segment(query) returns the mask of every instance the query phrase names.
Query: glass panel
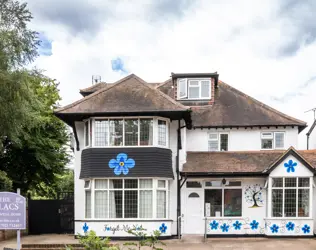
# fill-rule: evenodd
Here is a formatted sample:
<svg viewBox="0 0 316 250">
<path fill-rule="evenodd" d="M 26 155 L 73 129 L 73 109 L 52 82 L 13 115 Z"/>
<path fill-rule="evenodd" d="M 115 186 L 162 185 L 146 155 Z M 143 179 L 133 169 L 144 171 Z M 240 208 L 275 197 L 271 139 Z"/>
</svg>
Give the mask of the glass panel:
<svg viewBox="0 0 316 250">
<path fill-rule="evenodd" d="M 107 180 L 95 180 L 95 189 L 107 189 Z"/>
<path fill-rule="evenodd" d="M 284 148 L 284 133 L 275 133 L 275 148 Z"/>
<path fill-rule="evenodd" d="M 110 191 L 109 194 L 109 218 L 122 218 L 122 191 L 114 190 L 116 191 Z"/>
<path fill-rule="evenodd" d="M 85 146 L 88 146 L 89 144 L 89 121 L 86 121 L 85 124 Z"/>
<path fill-rule="evenodd" d="M 298 184 L 300 184 L 297 186 L 302 187 L 309 187 L 310 185 L 310 178 L 298 178 L 299 182 Z"/>
<path fill-rule="evenodd" d="M 89 188 L 90 186 L 90 180 L 86 180 L 84 183 L 84 188 Z"/>
<path fill-rule="evenodd" d="M 208 143 L 208 150 L 211 151 L 218 151 L 218 142 L 219 144 L 218 140 L 209 140 Z"/>
<path fill-rule="evenodd" d="M 157 218 L 166 218 L 166 191 L 162 190 L 157 190 Z"/>
<path fill-rule="evenodd" d="M 208 80 L 202 80 L 201 83 L 201 97 L 204 98 L 210 98 L 211 94 L 211 90 L 210 85 L 211 87 L 211 82 Z"/>
<path fill-rule="evenodd" d="M 198 181 L 187 181 L 186 183 L 186 187 L 189 188 L 201 188 L 202 187 L 202 183 Z"/>
<path fill-rule="evenodd" d="M 284 192 L 285 192 L 284 201 L 284 216 L 287 217 L 296 217 L 296 189 L 285 189 Z"/>
<path fill-rule="evenodd" d="M 294 178 L 285 178 L 285 187 L 296 187 L 296 180 L 298 179 Z"/>
<path fill-rule="evenodd" d="M 158 144 L 164 146 L 166 146 L 167 141 L 166 138 L 167 134 L 166 121 L 160 120 L 158 120 Z"/>
<path fill-rule="evenodd" d="M 220 134 L 220 151 L 228 151 L 228 134 Z"/>
<path fill-rule="evenodd" d="M 109 180 L 109 188 L 112 189 L 122 189 L 123 185 L 123 180 L 121 179 L 111 179 L 113 180 Z"/>
<path fill-rule="evenodd" d="M 152 188 L 153 184 L 153 183 L 152 179 L 140 179 L 140 188 Z"/>
<path fill-rule="evenodd" d="M 222 181 L 208 181 L 204 183 L 206 184 L 205 185 L 208 187 L 221 187 L 222 185 Z"/>
<path fill-rule="evenodd" d="M 273 178 L 272 181 L 272 187 L 283 187 L 283 178 Z"/>
<path fill-rule="evenodd" d="M 166 181 L 164 180 L 158 180 L 158 188 L 165 188 L 166 186 Z"/>
<path fill-rule="evenodd" d="M 194 193 L 190 193 L 188 197 L 191 198 L 199 198 L 200 197 L 197 193 L 193 192 Z"/>
<path fill-rule="evenodd" d="M 281 189 L 275 189 L 273 190 L 272 191 L 272 217 L 282 217 L 283 213 L 282 211 L 283 207 L 283 190 Z"/>
<path fill-rule="evenodd" d="M 299 189 L 298 192 L 298 217 L 309 217 L 309 189 Z"/>
<path fill-rule="evenodd" d="M 218 134 L 216 133 L 211 133 L 207 136 L 209 136 L 209 140 L 218 140 Z"/>
<path fill-rule="evenodd" d="M 138 188 L 138 180 L 136 179 L 126 179 L 124 182 L 124 188 L 127 189 L 134 189 Z"/>
<path fill-rule="evenodd" d="M 142 146 L 153 145 L 153 120 L 151 119 L 140 119 L 140 145 Z"/>
<path fill-rule="evenodd" d="M 137 146 L 138 144 L 138 119 L 125 119 L 124 125 L 125 133 L 125 146 Z"/>
<path fill-rule="evenodd" d="M 226 185 L 224 186 L 241 186 L 241 181 L 227 181 Z"/>
<path fill-rule="evenodd" d="M 108 140 L 108 136 L 109 124 L 108 120 L 96 120 L 95 123 L 94 131 L 95 141 L 95 146 L 107 146 L 109 145 Z"/>
<path fill-rule="evenodd" d="M 242 190 L 240 189 L 224 189 L 224 216 L 229 217 L 233 217 L 242 216 Z"/>
<path fill-rule="evenodd" d="M 115 119 L 117 120 L 111 120 L 109 121 L 110 141 L 110 146 L 123 146 L 123 120 L 119 120 Z"/>
<path fill-rule="evenodd" d="M 107 218 L 108 216 L 108 191 L 96 191 L 95 194 L 95 218 Z"/>
<path fill-rule="evenodd" d="M 261 139 L 261 148 L 264 149 L 271 149 L 273 148 L 272 144 L 273 146 L 273 139 Z"/>
<path fill-rule="evenodd" d="M 146 190 L 140 190 L 140 218 L 152 218 L 153 216 L 152 209 L 153 211 L 153 195 L 152 191 Z"/>
<path fill-rule="evenodd" d="M 85 191 L 85 217 L 87 218 L 91 218 L 91 191 Z"/>
<path fill-rule="evenodd" d="M 182 79 L 180 80 L 179 81 L 179 85 L 178 83 L 179 87 L 178 85 L 179 89 L 179 97 L 182 98 L 187 96 L 187 83 L 186 79 Z"/>
<path fill-rule="evenodd" d="M 211 208 L 210 216 L 213 217 L 221 217 L 222 215 L 222 189 L 216 189 L 218 190 L 212 189 L 206 189 L 205 192 L 205 203 L 210 203 L 210 210 Z"/>
<path fill-rule="evenodd" d="M 200 96 L 200 88 L 198 87 L 193 86 L 195 87 L 193 87 L 189 86 L 189 98 L 195 99 L 193 98 L 199 98 Z"/>
<path fill-rule="evenodd" d="M 124 218 L 137 218 L 138 216 L 138 191 L 136 190 L 126 190 L 128 191 L 124 191 Z"/>
</svg>

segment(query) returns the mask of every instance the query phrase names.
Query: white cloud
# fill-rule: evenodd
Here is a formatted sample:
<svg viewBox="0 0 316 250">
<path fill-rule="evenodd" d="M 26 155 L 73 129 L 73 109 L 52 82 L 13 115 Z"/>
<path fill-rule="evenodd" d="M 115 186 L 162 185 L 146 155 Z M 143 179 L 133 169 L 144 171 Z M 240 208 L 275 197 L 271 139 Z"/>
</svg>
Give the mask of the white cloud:
<svg viewBox="0 0 316 250">
<path fill-rule="evenodd" d="M 316 79 L 304 88 L 304 83 L 316 76 L 315 60 L 316 56 L 316 44 L 311 42 L 307 43 L 301 28 L 312 27 L 304 24 L 304 15 L 298 24 L 295 19 L 305 11 L 287 14 L 291 6 L 284 7 L 282 1 L 220 0 L 192 2 L 188 1 L 170 2 L 170 10 L 166 0 L 163 5 L 157 7 L 154 0 L 149 5 L 147 1 L 130 2 L 126 1 L 106 3 L 102 0 L 94 0 L 89 6 L 88 1 L 71 1 L 67 6 L 78 5 L 73 9 L 69 7 L 68 11 L 78 11 L 69 15 L 63 25 L 64 16 L 53 15 L 50 20 L 38 14 L 36 0 L 30 0 L 31 9 L 35 14 L 34 29 L 45 32 L 52 41 L 53 55 L 49 57 L 41 57 L 34 63 L 40 68 L 46 69 L 48 75 L 59 80 L 64 105 L 80 98 L 79 89 L 91 85 L 91 75 L 102 75 L 102 80 L 112 82 L 121 78 L 122 74 L 111 70 L 111 60 L 118 57 L 123 59 L 126 69 L 136 74 L 145 80 L 153 82 L 166 80 L 172 72 L 209 72 L 218 71 L 220 79 L 269 105 L 295 117 L 311 122 L 312 114 L 305 114 L 304 111 L 316 106 L 313 95 L 316 91 Z M 80 17 L 81 25 L 76 27 L 68 17 Z M 301 148 L 305 147 L 305 130 L 300 137 Z M 306 29 L 306 36 L 312 42 L 310 30 Z M 58 1 L 46 1 L 58 5 Z M 96 9 L 97 14 L 88 11 Z"/>
</svg>

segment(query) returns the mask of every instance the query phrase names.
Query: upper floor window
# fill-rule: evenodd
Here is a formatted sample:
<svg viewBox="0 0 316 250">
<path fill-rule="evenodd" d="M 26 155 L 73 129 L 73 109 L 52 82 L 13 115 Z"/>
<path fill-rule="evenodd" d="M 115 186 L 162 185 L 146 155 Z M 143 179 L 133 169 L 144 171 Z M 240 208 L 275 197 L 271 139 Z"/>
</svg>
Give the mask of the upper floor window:
<svg viewBox="0 0 316 250">
<path fill-rule="evenodd" d="M 262 132 L 261 135 L 261 149 L 284 149 L 285 132 Z"/>
<path fill-rule="evenodd" d="M 228 134 L 226 133 L 209 133 L 208 136 L 208 150 L 211 151 L 228 151 Z"/>
<path fill-rule="evenodd" d="M 178 99 L 210 99 L 211 97 L 211 80 L 207 79 L 179 79 L 178 82 Z"/>
</svg>

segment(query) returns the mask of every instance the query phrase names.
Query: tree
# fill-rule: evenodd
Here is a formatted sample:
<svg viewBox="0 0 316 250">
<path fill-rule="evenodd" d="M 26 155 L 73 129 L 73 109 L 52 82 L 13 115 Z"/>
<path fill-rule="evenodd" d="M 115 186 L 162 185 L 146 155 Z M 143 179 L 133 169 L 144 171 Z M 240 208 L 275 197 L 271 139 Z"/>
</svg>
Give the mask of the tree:
<svg viewBox="0 0 316 250">
<path fill-rule="evenodd" d="M 33 113 L 33 118 L 31 123 L 23 126 L 24 133 L 19 136 L 19 143 L 6 139 L 4 142 L 4 149 L 2 155 L 0 155 L 0 169 L 6 172 L 13 183 L 13 188 L 20 188 L 24 195 L 28 190 L 38 188 L 41 183 L 51 187 L 56 179 L 56 174 L 63 174 L 65 166 L 70 160 L 66 145 L 67 145 L 69 137 L 64 123 L 53 115 L 53 111 L 58 105 L 60 99 L 57 82 L 43 75 L 37 71 L 32 71 L 29 76 L 29 86 L 37 101 L 41 103 Z"/>
<path fill-rule="evenodd" d="M 263 205 L 263 197 L 262 193 L 263 189 L 259 184 L 254 184 L 256 185 L 252 185 L 246 186 L 244 194 L 245 194 L 245 198 L 247 203 L 254 204 L 250 207 L 253 208 L 260 207 L 260 205 Z"/>
<path fill-rule="evenodd" d="M 21 3 L 15 0 L 0 0 L 0 104 L 0 138 L 10 138 L 11 141 L 18 141 L 18 136 L 24 133 L 24 125 L 32 122 L 32 112 L 37 103 L 29 86 L 29 71 L 24 68 L 33 61 L 38 56 L 37 47 L 40 42 L 37 37 L 37 33 L 29 29 L 27 25 L 33 17 L 27 8 L 26 3 Z M 0 151 L 2 145 L 0 142 Z"/>
</svg>

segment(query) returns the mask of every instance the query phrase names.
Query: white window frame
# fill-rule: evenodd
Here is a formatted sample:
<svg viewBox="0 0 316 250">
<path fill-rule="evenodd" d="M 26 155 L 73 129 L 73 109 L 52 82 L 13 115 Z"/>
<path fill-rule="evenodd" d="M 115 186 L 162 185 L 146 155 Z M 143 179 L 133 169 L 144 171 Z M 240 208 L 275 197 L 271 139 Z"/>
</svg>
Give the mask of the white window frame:
<svg viewBox="0 0 316 250">
<path fill-rule="evenodd" d="M 285 149 L 286 133 L 285 131 L 262 131 L 260 135 L 260 146 L 261 150 L 268 150 L 281 149 Z M 275 133 L 276 134 L 281 134 L 282 132 L 284 140 L 283 142 L 284 146 L 285 147 L 276 147 Z M 272 141 L 272 148 L 263 148 L 262 145 L 262 140 L 265 139 L 271 139 Z M 263 134 L 268 134 L 268 133 L 272 135 L 270 136 L 268 136 L 264 137 Z"/>
<path fill-rule="evenodd" d="M 210 180 L 206 180 L 204 183 L 204 190 L 210 190 L 208 189 L 215 190 L 222 190 L 222 206 L 221 217 L 211 216 L 208 218 L 229 218 L 227 219 L 241 218 L 243 215 L 243 183 L 242 181 L 237 179 L 235 180 L 226 180 L 226 184 L 225 185 L 223 184 L 219 187 L 214 187 L 206 186 L 206 182 L 215 181 L 220 181 L 217 179 L 214 179 Z M 241 191 L 241 201 L 242 199 L 241 208 L 241 215 L 239 216 L 234 217 L 230 216 L 224 216 L 225 208 L 225 201 L 224 190 L 226 189 L 240 189 Z M 239 186 L 227 186 L 227 181 L 229 184 L 229 181 L 234 182 L 241 182 L 241 185 Z M 203 202 L 205 207 L 205 194 L 204 196 L 204 200 Z"/>
<path fill-rule="evenodd" d="M 97 220 L 103 220 L 105 219 L 111 221 L 123 221 L 144 220 L 169 220 L 169 201 L 170 183 L 170 179 L 152 178 L 123 178 L 118 180 L 122 180 L 122 188 L 116 189 L 110 187 L 110 180 L 116 179 L 118 178 L 96 178 L 92 180 L 90 185 L 92 189 L 84 191 L 91 191 L 91 217 L 85 219 L 90 220 L 90 219 Z M 124 209 L 124 205 L 125 201 L 124 192 L 125 190 L 129 190 L 138 191 L 138 203 L 137 218 L 125 218 Z M 99 190 L 108 191 L 107 199 L 108 197 L 108 205 L 107 218 L 96 218 L 95 215 L 96 214 L 95 207 L 95 192 Z M 152 218 L 140 218 L 140 190 L 152 190 Z M 109 218 L 110 214 L 110 192 L 115 190 L 122 191 L 122 218 Z M 157 218 L 157 191 L 160 190 L 166 191 L 166 218 Z M 130 189 L 125 189 L 125 179 L 134 179 L 138 180 L 138 188 Z M 152 179 L 152 188 L 140 188 L 140 179 Z M 95 189 L 95 180 L 107 180 L 107 189 Z M 165 181 L 165 188 L 158 188 L 158 180 L 162 180 Z M 86 208 L 86 199 L 84 208 Z"/>
<path fill-rule="evenodd" d="M 269 210 L 270 218 L 281 219 L 288 219 L 286 220 L 293 219 L 303 219 L 301 220 L 307 219 L 311 219 L 312 217 L 313 195 L 312 190 L 313 192 L 313 177 L 307 176 L 295 176 L 291 177 L 291 176 L 282 177 L 276 176 L 274 176 L 269 178 L 269 194 L 271 198 L 270 199 L 271 202 L 269 203 L 270 207 L 268 208 Z M 285 190 L 288 189 L 292 189 L 296 190 L 296 216 L 294 217 L 285 217 Z M 298 216 L 298 190 L 301 189 L 309 190 L 309 216 L 307 217 L 302 217 Z M 273 207 L 272 194 L 272 190 L 283 190 L 282 205 L 282 217 L 273 217 L 273 213 L 272 211 Z M 288 178 L 296 178 L 296 187 L 285 187 L 285 179 Z M 299 183 L 299 178 L 309 178 L 309 187 L 298 187 Z M 272 187 L 273 183 L 273 179 L 280 179 L 280 177 L 283 181 L 283 186 L 281 187 Z"/>
<path fill-rule="evenodd" d="M 229 133 L 227 132 L 209 132 L 208 135 L 208 151 L 213 152 L 225 152 L 229 151 L 229 144 L 230 140 L 229 137 Z M 221 136 L 222 134 L 226 134 L 228 137 L 227 151 L 220 151 L 221 143 Z M 218 141 L 218 146 L 217 150 L 214 151 L 210 150 L 209 145 L 209 141 Z M 217 139 L 210 139 L 210 135 L 213 134 L 217 134 Z"/>
<path fill-rule="evenodd" d="M 180 100 L 206 100 L 211 99 L 212 85 L 212 79 L 206 78 L 191 78 L 193 79 L 181 78 L 183 79 L 178 79 L 177 94 L 177 99 Z M 208 81 L 209 83 L 209 89 L 208 96 L 206 97 L 202 97 L 202 81 Z M 199 97 L 195 98 L 189 98 L 190 94 L 190 87 L 193 88 L 199 88 Z M 186 94 L 182 96 L 180 96 L 180 84 L 184 83 L 182 82 L 185 82 L 186 88 Z M 190 83 L 194 82 L 192 81 L 197 81 L 199 85 L 195 86 L 190 86 Z"/>
<path fill-rule="evenodd" d="M 88 120 L 84 120 L 84 147 L 86 148 L 91 146 L 92 135 L 90 135 L 91 127 L 90 129 L 91 123 L 89 118 Z M 88 143 L 86 146 L 86 133 L 88 132 Z M 86 124 L 88 124 L 88 125 L 86 129 Z M 88 131 L 87 130 L 88 128 Z"/>
</svg>

